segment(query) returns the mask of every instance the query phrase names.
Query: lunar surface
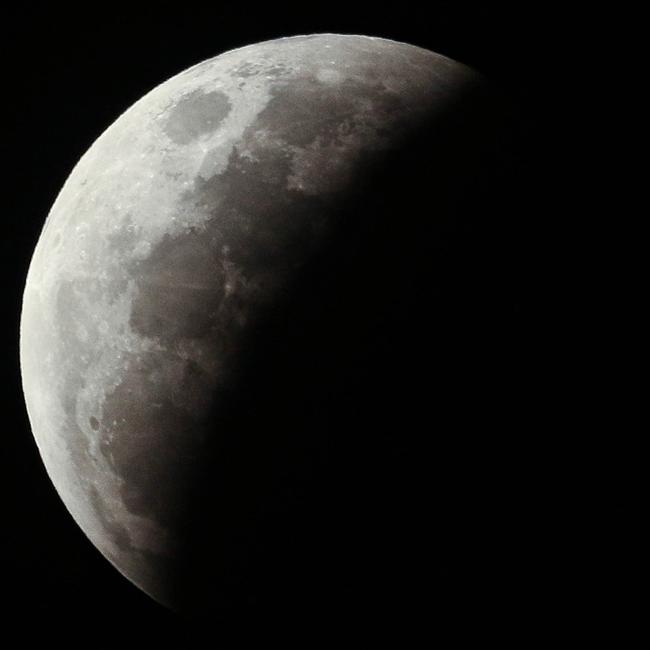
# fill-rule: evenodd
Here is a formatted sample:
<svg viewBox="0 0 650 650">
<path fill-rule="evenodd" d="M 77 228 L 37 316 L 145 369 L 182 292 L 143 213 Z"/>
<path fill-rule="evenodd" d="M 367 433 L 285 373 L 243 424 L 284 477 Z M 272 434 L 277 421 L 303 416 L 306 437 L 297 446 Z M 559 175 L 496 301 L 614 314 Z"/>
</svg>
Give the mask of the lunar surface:
<svg viewBox="0 0 650 650">
<path fill-rule="evenodd" d="M 158 601 L 174 607 L 178 599 L 169 576 L 187 550 L 185 515 L 199 469 L 221 435 L 219 409 L 226 409 L 247 347 L 269 311 L 284 298 L 332 237 L 346 229 L 355 212 L 341 208 L 380 161 L 451 107 L 459 94 L 477 81 L 477 75 L 465 66 L 421 48 L 381 39 L 361 36 L 317 35 L 274 40 L 231 51 L 193 66 L 156 87 L 119 117 L 92 145 L 68 177 L 49 214 L 31 261 L 24 294 L 20 347 L 24 391 L 33 433 L 49 476 L 72 516 L 97 548 L 125 576 Z"/>
</svg>

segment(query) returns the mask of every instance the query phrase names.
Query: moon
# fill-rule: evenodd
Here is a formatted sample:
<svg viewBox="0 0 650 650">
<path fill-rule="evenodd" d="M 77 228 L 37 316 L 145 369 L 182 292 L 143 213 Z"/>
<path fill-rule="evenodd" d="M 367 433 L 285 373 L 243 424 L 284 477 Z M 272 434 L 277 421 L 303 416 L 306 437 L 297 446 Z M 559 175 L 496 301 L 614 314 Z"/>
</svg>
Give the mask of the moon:
<svg viewBox="0 0 650 650">
<path fill-rule="evenodd" d="M 234 395 L 246 402 L 241 372 L 267 318 L 311 272 L 315 260 L 335 270 L 338 262 L 330 244 L 355 227 L 366 195 L 380 196 L 386 188 L 373 183 L 374 174 L 395 152 L 441 121 L 480 80 L 471 68 L 421 48 L 380 38 L 326 34 L 277 39 L 230 51 L 191 67 L 154 88 L 121 115 L 90 147 L 70 174 L 51 209 L 35 249 L 26 281 L 20 332 L 20 357 L 25 398 L 33 434 L 48 474 L 71 515 L 91 541 L 120 572 L 157 601 L 174 608 L 182 599 L 172 577 L 188 556 L 188 502 L 196 497 L 197 476 L 211 476 L 209 458 L 228 431 L 227 412 Z M 395 215 L 397 229 L 407 228 L 408 215 Z M 433 150 L 430 156 L 444 167 L 443 153 Z"/>
</svg>

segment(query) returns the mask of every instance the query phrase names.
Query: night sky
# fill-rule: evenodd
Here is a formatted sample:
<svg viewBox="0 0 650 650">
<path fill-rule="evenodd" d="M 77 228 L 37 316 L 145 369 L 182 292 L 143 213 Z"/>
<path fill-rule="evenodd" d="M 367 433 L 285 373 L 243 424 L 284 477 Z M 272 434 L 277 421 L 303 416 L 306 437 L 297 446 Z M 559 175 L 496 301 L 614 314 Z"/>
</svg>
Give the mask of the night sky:
<svg viewBox="0 0 650 650">
<path fill-rule="evenodd" d="M 4 477 L 7 481 L 3 523 L 3 615 L 28 638 L 34 633 L 90 647 L 118 647 L 144 641 L 147 647 L 216 647 L 234 637 L 298 638 L 306 648 L 325 638 L 366 644 L 389 636 L 402 640 L 492 639 L 502 641 L 556 640 L 566 623 L 598 626 L 586 604 L 619 580 L 622 567 L 611 559 L 626 517 L 614 487 L 624 474 L 621 451 L 602 452 L 600 436 L 587 436 L 577 409 L 579 337 L 589 335 L 571 324 L 571 297 L 562 277 L 569 266 L 561 239 L 573 209 L 565 191 L 571 158 L 560 149 L 573 130 L 561 107 L 569 79 L 579 71 L 568 50 L 565 16 L 532 2 L 519 9 L 463 2 L 393 3 L 369 7 L 335 1 L 326 3 L 198 3 L 98 4 L 63 10 L 57 3 L 13 5 L 3 11 L 3 93 L 10 116 L 4 120 L 4 150 L 10 169 L 4 190 L 5 235 L 1 240 L 4 290 Z M 189 621 L 162 608 L 124 579 L 91 545 L 66 511 L 46 474 L 30 432 L 20 383 L 18 333 L 21 297 L 30 256 L 50 206 L 75 163 L 104 129 L 145 92 L 193 64 L 233 48 L 277 37 L 322 32 L 377 35 L 422 46 L 474 67 L 492 81 L 504 104 L 503 159 L 494 190 L 490 186 L 448 249 L 450 285 L 441 301 L 466 318 L 451 343 L 468 342 L 457 372 L 450 357 L 410 344 L 405 362 L 390 337 L 382 343 L 388 383 L 374 396 L 362 394 L 358 403 L 378 408 L 367 424 L 372 432 L 383 419 L 379 406 L 394 399 L 387 418 L 393 433 L 375 437 L 366 435 L 334 447 L 335 459 L 293 488 L 300 494 L 272 507 L 257 538 L 248 539 L 254 560 L 233 570 L 219 608 L 199 621 Z M 329 494 L 320 483 L 330 470 L 344 475 L 339 494 Z M 422 341 L 435 314 L 412 329 Z M 321 563 L 334 538 L 336 561 Z M 318 542 L 324 516 L 330 541 Z M 409 205 L 426 215 L 427 205 Z"/>
</svg>

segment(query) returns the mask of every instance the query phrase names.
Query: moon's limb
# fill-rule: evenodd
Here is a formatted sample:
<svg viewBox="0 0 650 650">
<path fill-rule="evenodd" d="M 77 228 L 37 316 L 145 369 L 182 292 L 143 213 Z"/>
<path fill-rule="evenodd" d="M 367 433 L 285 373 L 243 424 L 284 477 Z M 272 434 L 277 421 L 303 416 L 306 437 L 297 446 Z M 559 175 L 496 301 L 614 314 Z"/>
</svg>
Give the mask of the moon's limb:
<svg viewBox="0 0 650 650">
<path fill-rule="evenodd" d="M 101 552 L 132 581 L 159 601 L 172 604 L 165 573 L 177 550 L 176 524 L 182 516 L 184 483 L 201 452 L 214 396 L 236 371 L 241 342 L 247 330 L 318 247 L 332 225 L 332 207 L 375 153 L 389 150 L 424 117 L 443 110 L 462 88 L 476 79 L 472 70 L 437 54 L 392 41 L 358 36 L 319 35 L 282 39 L 235 50 L 196 65 L 153 89 L 113 123 L 78 162 L 54 203 L 34 253 L 25 288 L 21 326 L 21 361 L 24 389 L 32 429 L 49 475 L 73 517 Z"/>
</svg>

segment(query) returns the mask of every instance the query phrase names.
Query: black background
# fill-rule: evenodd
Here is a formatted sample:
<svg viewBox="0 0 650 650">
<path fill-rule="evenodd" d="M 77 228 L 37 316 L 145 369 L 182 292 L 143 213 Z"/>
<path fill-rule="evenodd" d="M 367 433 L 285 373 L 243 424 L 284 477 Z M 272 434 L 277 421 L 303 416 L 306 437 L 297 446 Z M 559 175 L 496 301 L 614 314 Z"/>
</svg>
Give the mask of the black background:
<svg viewBox="0 0 650 650">
<path fill-rule="evenodd" d="M 5 233 L 2 239 L 5 345 L 2 382 L 5 388 L 3 466 L 8 485 L 4 515 L 4 615 L 28 636 L 45 630 L 50 638 L 110 647 L 142 640 L 153 646 L 206 647 L 261 633 L 274 640 L 297 635 L 307 647 L 328 636 L 365 642 L 393 634 L 399 638 L 484 639 L 520 643 L 556 637 L 568 623 L 576 633 L 605 625 L 613 614 L 601 617 L 592 608 L 624 572 L 614 557 L 625 518 L 615 487 L 624 473 L 616 449 L 594 451 L 603 441 L 581 413 L 584 386 L 581 350 L 590 334 L 574 322 L 576 301 L 565 246 L 576 205 L 566 183 L 574 157 L 568 89 L 581 68 L 568 44 L 576 39 L 565 13 L 533 2 L 517 9 L 491 3 L 443 2 L 364 5 L 349 3 L 187 3 L 138 5 L 99 4 L 65 8 L 52 3 L 4 9 L 3 38 L 4 154 L 11 170 L 4 191 Z M 407 410 L 400 425 L 412 433 L 332 445 L 334 458 L 301 479 L 300 495 L 268 506 L 273 525 L 248 543 L 260 545 L 253 577 L 234 567 L 220 606 L 210 617 L 191 622 L 160 607 L 122 578 L 90 544 L 65 510 L 45 473 L 29 429 L 21 391 L 17 344 L 21 296 L 30 256 L 48 210 L 78 158 L 110 123 L 148 90 L 191 65 L 229 49 L 275 37 L 318 32 L 356 33 L 381 36 L 426 47 L 474 67 L 490 78 L 512 108 L 505 142 L 507 187 L 491 191 L 448 250 L 450 287 L 442 303 L 468 318 L 452 343 L 468 338 L 463 372 L 441 377 L 430 348 L 417 363 L 418 344 L 406 344 L 409 361 L 400 360 L 390 336 L 381 352 L 387 356 L 387 385 L 375 397 L 377 409 L 392 397 Z M 312 539 L 323 534 L 322 515 L 344 567 L 330 580 L 331 565 L 299 547 L 328 551 Z M 350 495 L 325 493 L 331 471 L 343 472 Z M 436 422 L 440 399 L 456 406 L 456 420 L 448 413 Z M 425 324 L 413 328 L 415 341 L 426 338 Z M 608 426 L 608 413 L 601 411 L 600 426 Z M 388 419 L 397 427 L 397 406 Z M 367 408 L 373 401 L 367 394 L 360 402 Z"/>
</svg>

